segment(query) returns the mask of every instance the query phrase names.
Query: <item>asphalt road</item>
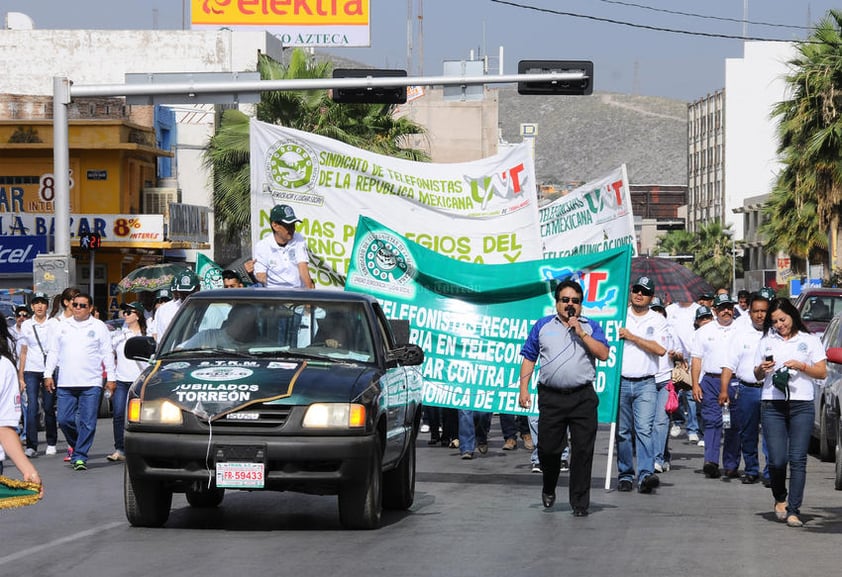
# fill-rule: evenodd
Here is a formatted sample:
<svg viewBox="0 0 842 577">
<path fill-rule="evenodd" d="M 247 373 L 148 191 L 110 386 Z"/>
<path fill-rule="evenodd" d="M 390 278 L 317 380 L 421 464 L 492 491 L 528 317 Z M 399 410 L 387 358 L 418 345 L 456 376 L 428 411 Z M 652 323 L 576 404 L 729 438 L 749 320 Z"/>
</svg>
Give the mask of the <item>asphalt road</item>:
<svg viewBox="0 0 842 577">
<path fill-rule="evenodd" d="M 110 419 L 101 419 L 88 471 L 75 473 L 59 457 L 38 457 L 35 461 L 46 484 L 46 498 L 34 506 L 0 512 L 0 574 L 51 576 L 206 576 L 210 575 L 381 576 L 542 576 L 579 575 L 786 576 L 836 574 L 842 518 L 842 493 L 833 490 L 833 465 L 810 456 L 802 528 L 791 528 L 774 519 L 772 493 L 761 485 L 705 479 L 701 472 L 703 448 L 673 439 L 673 465 L 654 494 L 622 493 L 604 488 L 609 439 L 607 425 L 598 436 L 590 517 L 574 519 L 567 504 L 566 476 L 563 472 L 555 508 L 545 511 L 540 502 L 540 475 L 530 472 L 527 450 L 503 451 L 496 417 L 489 454 L 465 462 L 454 449 L 426 446 L 427 434 L 419 440 L 416 502 L 409 513 L 384 512 L 384 526 L 378 531 L 347 531 L 340 529 L 335 498 L 282 493 L 229 493 L 218 510 L 193 510 L 181 494 L 174 496 L 172 513 L 164 529 L 142 529 L 129 527 L 124 516 L 122 497 L 123 466 L 105 461 L 112 449 Z M 19 477 L 7 460 L 7 475 Z"/>
</svg>

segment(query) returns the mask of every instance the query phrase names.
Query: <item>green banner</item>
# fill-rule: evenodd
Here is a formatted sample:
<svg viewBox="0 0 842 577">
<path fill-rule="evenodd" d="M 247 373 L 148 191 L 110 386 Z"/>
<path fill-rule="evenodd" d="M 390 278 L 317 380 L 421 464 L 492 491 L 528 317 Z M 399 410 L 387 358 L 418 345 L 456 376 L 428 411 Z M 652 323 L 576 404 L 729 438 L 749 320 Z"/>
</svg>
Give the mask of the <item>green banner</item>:
<svg viewBox="0 0 842 577">
<path fill-rule="evenodd" d="M 425 380 L 424 403 L 428 405 L 514 414 L 535 414 L 537 370 L 532 380 L 533 403 L 530 411 L 518 407 L 520 351 L 533 324 L 541 317 L 555 314 L 553 290 L 557 283 L 569 279 L 578 281 L 584 289 L 584 315 L 600 323 L 611 348 L 608 361 L 597 363 L 597 377 L 594 386 L 600 398 L 599 422 L 613 422 L 616 417 L 622 349 L 618 334 L 626 316 L 632 248 L 627 246 L 595 254 L 508 264 L 479 264 L 458 261 L 441 255 L 410 240 L 366 217 L 359 217 L 345 289 L 371 294 L 378 298 L 389 318 L 410 320 L 411 341 L 424 348 L 426 359 L 421 368 Z"/>
</svg>

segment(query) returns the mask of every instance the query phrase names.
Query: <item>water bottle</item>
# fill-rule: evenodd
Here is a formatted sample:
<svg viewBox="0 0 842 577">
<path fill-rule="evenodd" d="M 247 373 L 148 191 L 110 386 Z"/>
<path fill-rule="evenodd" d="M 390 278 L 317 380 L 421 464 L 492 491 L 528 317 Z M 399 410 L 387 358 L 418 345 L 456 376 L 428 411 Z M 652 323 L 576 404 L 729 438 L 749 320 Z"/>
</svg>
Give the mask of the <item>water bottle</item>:
<svg viewBox="0 0 842 577">
<path fill-rule="evenodd" d="M 104 394 L 104 396 L 106 400 L 111 398 L 112 396 L 112 391 L 108 389 L 105 389 Z"/>
<path fill-rule="evenodd" d="M 722 417 L 723 429 L 731 429 L 731 421 L 730 408 L 728 404 L 724 404 L 722 407 Z"/>
</svg>

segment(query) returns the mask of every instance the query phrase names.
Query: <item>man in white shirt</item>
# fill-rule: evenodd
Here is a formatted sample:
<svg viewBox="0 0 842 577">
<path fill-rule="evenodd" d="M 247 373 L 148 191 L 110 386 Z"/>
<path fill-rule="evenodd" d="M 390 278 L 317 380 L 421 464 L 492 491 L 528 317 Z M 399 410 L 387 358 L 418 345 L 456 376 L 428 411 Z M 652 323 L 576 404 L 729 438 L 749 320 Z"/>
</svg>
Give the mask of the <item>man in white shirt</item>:
<svg viewBox="0 0 842 577">
<path fill-rule="evenodd" d="M 659 369 L 659 358 L 667 352 L 666 346 L 668 335 L 666 318 L 649 308 L 656 287 L 650 277 L 642 276 L 636 280 L 631 289 L 630 303 L 624 327 L 619 330 L 619 337 L 624 341 L 621 374 L 618 428 L 617 432 L 619 492 L 628 492 L 632 490 L 635 473 L 634 456 L 636 450 L 638 489 L 640 493 L 651 493 L 659 484 L 659 478 L 654 472 L 654 462 L 655 452 L 652 435 L 657 402 L 657 391 L 655 376 Z"/>
<path fill-rule="evenodd" d="M 35 292 L 31 301 L 31 307 L 33 311 L 33 318 L 27 319 L 21 326 L 20 346 L 19 369 L 18 374 L 21 392 L 26 392 L 27 399 L 25 420 L 26 426 L 26 456 L 31 457 L 37 456 L 38 442 L 38 423 L 39 393 L 42 399 L 47 446 L 46 455 L 55 455 L 57 442 L 56 391 L 48 391 L 44 386 L 44 373 L 48 347 L 57 322 L 46 318 L 49 305 L 49 296 L 42 292 Z"/>
<path fill-rule="evenodd" d="M 113 392 L 115 388 L 115 360 L 111 344 L 111 336 L 106 324 L 91 316 L 92 297 L 83 293 L 73 298 L 71 303 L 73 317 L 59 324 L 51 339 L 46 364 L 45 375 L 52 375 L 55 369 L 60 367 L 57 384 L 51 376 L 45 376 L 44 383 L 47 390 L 57 390 L 58 410 L 58 424 L 73 450 L 71 460 L 74 471 L 83 471 L 87 469 L 88 453 L 93 443 L 102 388 L 103 366 L 107 375 L 105 387 Z"/>
<path fill-rule="evenodd" d="M 295 214 L 293 208 L 288 205 L 275 205 L 270 213 L 272 234 L 259 241 L 254 248 L 254 273 L 258 282 L 268 287 L 293 288 L 316 288 L 309 274 L 309 258 L 305 236 L 296 232 L 296 223 L 302 222 Z"/>
<path fill-rule="evenodd" d="M 151 332 L 156 341 L 160 341 L 185 299 L 191 294 L 199 290 L 200 286 L 200 282 L 198 277 L 190 268 L 174 276 L 171 287 L 172 299 L 165 302 L 158 307 L 155 313 L 154 322 Z"/>
<path fill-rule="evenodd" d="M 720 445 L 723 439 L 723 404 L 720 399 L 722 366 L 726 366 L 730 337 L 738 326 L 734 322 L 734 301 L 727 293 L 719 293 L 714 300 L 715 320 L 701 327 L 696 331 L 691 349 L 691 375 L 694 400 L 701 403 L 701 412 L 704 429 L 704 459 L 703 472 L 707 478 L 719 478 L 721 474 L 719 466 Z M 739 416 L 737 411 L 730 411 L 731 425 L 725 431 L 722 452 L 726 477 L 735 478 L 739 476 L 737 469 L 740 458 Z"/>
</svg>

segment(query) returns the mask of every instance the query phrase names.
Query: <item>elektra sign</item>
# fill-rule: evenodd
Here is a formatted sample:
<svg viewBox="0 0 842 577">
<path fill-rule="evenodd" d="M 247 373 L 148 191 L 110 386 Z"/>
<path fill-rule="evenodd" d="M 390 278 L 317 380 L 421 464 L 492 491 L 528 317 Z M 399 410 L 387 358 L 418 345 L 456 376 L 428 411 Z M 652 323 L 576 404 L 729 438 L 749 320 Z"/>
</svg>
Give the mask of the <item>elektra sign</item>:
<svg viewBox="0 0 842 577">
<path fill-rule="evenodd" d="M 8 236 L 2 235 L 0 239 L 0 273 L 32 273 L 34 260 L 36 255 L 46 253 L 46 236 Z"/>
</svg>

